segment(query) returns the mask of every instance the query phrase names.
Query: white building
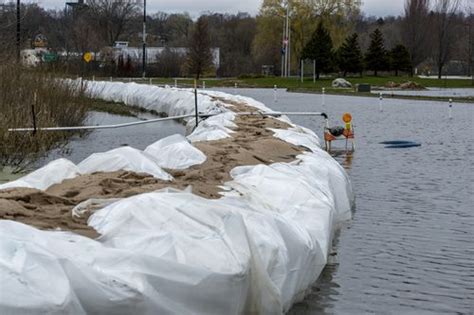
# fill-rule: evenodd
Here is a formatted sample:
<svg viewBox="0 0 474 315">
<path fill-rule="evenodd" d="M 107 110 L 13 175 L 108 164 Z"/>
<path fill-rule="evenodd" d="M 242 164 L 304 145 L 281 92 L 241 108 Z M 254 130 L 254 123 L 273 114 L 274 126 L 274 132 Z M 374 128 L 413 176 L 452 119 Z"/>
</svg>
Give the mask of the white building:
<svg viewBox="0 0 474 315">
<path fill-rule="evenodd" d="M 146 47 L 147 63 L 150 64 L 156 63 L 158 61 L 159 57 L 167 48 L 172 52 L 183 56 L 187 54 L 188 48 L 182 47 Z M 134 61 L 141 62 L 143 53 L 142 47 L 123 47 L 121 48 L 113 48 L 114 59 L 118 59 L 119 56 L 122 56 L 125 60 L 129 57 Z M 211 48 L 211 52 L 213 56 L 213 64 L 216 70 L 220 68 L 220 48 Z"/>
</svg>

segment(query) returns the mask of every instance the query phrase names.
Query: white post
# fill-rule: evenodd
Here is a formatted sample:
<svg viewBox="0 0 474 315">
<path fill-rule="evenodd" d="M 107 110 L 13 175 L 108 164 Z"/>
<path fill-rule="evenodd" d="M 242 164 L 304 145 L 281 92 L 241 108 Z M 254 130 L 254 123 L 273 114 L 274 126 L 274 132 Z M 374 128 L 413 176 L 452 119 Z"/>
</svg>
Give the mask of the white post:
<svg viewBox="0 0 474 315">
<path fill-rule="evenodd" d="M 313 60 L 313 83 L 317 82 L 316 81 L 316 60 Z"/>
<path fill-rule="evenodd" d="M 203 81 L 202 88 L 205 89 L 206 89 L 206 83 L 207 82 Z"/>
<path fill-rule="evenodd" d="M 323 86 L 322 91 L 322 105 L 324 108 L 325 104 L 325 89 Z"/>
<path fill-rule="evenodd" d="M 274 103 L 278 102 L 277 101 L 277 85 L 274 85 Z"/>
<path fill-rule="evenodd" d="M 286 33 L 285 38 L 286 42 L 285 49 L 285 77 L 288 77 L 288 66 L 289 48 L 289 4 L 287 1 L 286 23 Z"/>
<path fill-rule="evenodd" d="M 304 80 L 304 62 L 302 58 L 301 63 L 301 81 L 303 84 Z"/>
<path fill-rule="evenodd" d="M 175 79 L 174 82 L 174 87 L 177 88 L 178 86 L 177 79 Z"/>
<path fill-rule="evenodd" d="M 152 85 L 153 84 L 152 81 L 154 79 L 150 78 L 149 80 L 149 84 Z"/>
<path fill-rule="evenodd" d="M 132 78 L 129 78 L 129 82 L 132 82 Z"/>
<path fill-rule="evenodd" d="M 383 100 L 383 95 L 381 92 L 379 95 L 379 109 L 381 113 L 383 110 L 382 104 Z"/>
<path fill-rule="evenodd" d="M 95 76 L 93 74 L 92 79 L 93 83 L 95 80 Z"/>
<path fill-rule="evenodd" d="M 111 75 L 110 80 L 110 82 L 113 82 L 113 77 Z"/>
<path fill-rule="evenodd" d="M 238 88 L 238 84 L 236 83 L 235 82 L 234 88 L 237 89 Z"/>
<path fill-rule="evenodd" d="M 451 99 L 449 99 L 449 119 L 452 119 L 452 104 L 453 100 Z"/>
</svg>

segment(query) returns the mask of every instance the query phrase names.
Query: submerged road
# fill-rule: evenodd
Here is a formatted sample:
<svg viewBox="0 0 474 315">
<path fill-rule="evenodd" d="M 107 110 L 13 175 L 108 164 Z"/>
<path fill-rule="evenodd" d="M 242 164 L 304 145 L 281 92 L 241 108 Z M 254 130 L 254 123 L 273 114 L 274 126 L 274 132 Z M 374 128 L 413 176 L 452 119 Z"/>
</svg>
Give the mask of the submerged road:
<svg viewBox="0 0 474 315">
<path fill-rule="evenodd" d="M 388 314 L 474 314 L 474 147 L 474 106 L 470 104 L 454 104 L 453 119 L 448 119 L 448 104 L 437 102 L 398 100 L 384 100 L 383 113 L 379 111 L 378 99 L 336 96 L 326 96 L 324 107 L 320 95 L 286 93 L 279 89 L 275 103 L 273 90 L 251 89 L 225 89 L 226 92 L 253 97 L 278 111 L 323 111 L 328 113 L 334 125 L 342 125 L 341 116 L 346 111 L 353 113 L 356 136 L 357 150 L 353 155 L 339 154 L 335 158 L 350 172 L 356 197 L 356 207 L 353 220 L 343 227 L 334 245 L 335 255 L 305 301 L 294 306 L 290 314 L 361 314 L 365 313 Z M 319 117 L 291 117 L 292 121 L 309 128 L 321 135 L 323 123 Z M 386 149 L 379 142 L 400 139 L 421 142 L 421 147 L 401 149 Z"/>
</svg>

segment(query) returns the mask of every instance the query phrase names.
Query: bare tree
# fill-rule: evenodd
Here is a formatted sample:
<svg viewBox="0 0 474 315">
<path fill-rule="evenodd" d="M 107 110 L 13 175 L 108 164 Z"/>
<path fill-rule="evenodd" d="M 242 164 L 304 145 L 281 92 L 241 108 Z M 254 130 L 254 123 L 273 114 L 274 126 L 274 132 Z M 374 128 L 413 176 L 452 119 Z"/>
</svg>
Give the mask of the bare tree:
<svg viewBox="0 0 474 315">
<path fill-rule="evenodd" d="M 405 5 L 405 15 L 403 20 L 401 29 L 402 31 L 402 40 L 407 49 L 410 54 L 412 68 L 410 72 L 413 77 L 413 68 L 425 60 L 428 55 L 429 28 L 427 26 L 429 12 L 430 0 L 406 0 Z"/>
<path fill-rule="evenodd" d="M 120 36 L 125 32 L 130 22 L 137 13 L 137 5 L 132 1 L 102 0 L 89 0 L 88 2 L 89 12 L 96 25 L 99 27 L 98 31 L 102 32 L 103 37 L 109 45 L 113 45 L 115 41 L 119 40 Z"/>
<path fill-rule="evenodd" d="M 456 24 L 455 26 L 456 13 L 458 12 L 461 0 L 435 0 L 434 11 L 432 14 L 433 36 L 434 41 L 433 50 L 433 56 L 438 72 L 438 78 L 441 79 L 444 66 L 450 59 L 454 46 L 455 40 L 457 36 L 455 30 Z"/>
<path fill-rule="evenodd" d="M 196 23 L 194 32 L 192 36 L 188 52 L 188 68 L 191 74 L 195 74 L 197 80 L 204 72 L 209 69 L 212 64 L 212 59 L 211 46 L 209 34 L 208 29 L 208 22 L 205 17 L 201 16 Z"/>
</svg>

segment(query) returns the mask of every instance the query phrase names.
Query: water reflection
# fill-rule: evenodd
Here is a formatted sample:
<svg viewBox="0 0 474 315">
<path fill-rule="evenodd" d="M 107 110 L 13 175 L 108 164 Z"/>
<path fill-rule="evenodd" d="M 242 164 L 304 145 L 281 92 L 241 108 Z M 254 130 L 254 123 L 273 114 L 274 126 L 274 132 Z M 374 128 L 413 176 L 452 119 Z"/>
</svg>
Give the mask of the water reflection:
<svg viewBox="0 0 474 315">
<path fill-rule="evenodd" d="M 39 161 L 34 168 L 40 167 L 53 160 L 64 157 L 70 159 L 73 163 L 78 163 L 93 153 L 107 151 L 121 146 L 128 145 L 141 150 L 145 149 L 147 146 L 165 137 L 175 134 L 185 134 L 185 127 L 181 124 L 175 121 L 166 121 L 162 122 L 114 129 L 95 130 L 71 139 L 66 147 L 61 150 L 55 150 L 49 153 L 47 157 Z M 99 112 L 91 112 L 87 122 L 88 125 L 95 125 L 118 124 L 130 122 L 140 119 L 152 119 L 158 117 L 152 114 L 141 114 L 139 118 L 121 116 Z"/>
<path fill-rule="evenodd" d="M 352 163 L 355 152 L 355 151 L 348 150 L 342 149 L 332 149 L 329 153 L 347 170 L 349 174 L 352 167 Z"/>
</svg>

